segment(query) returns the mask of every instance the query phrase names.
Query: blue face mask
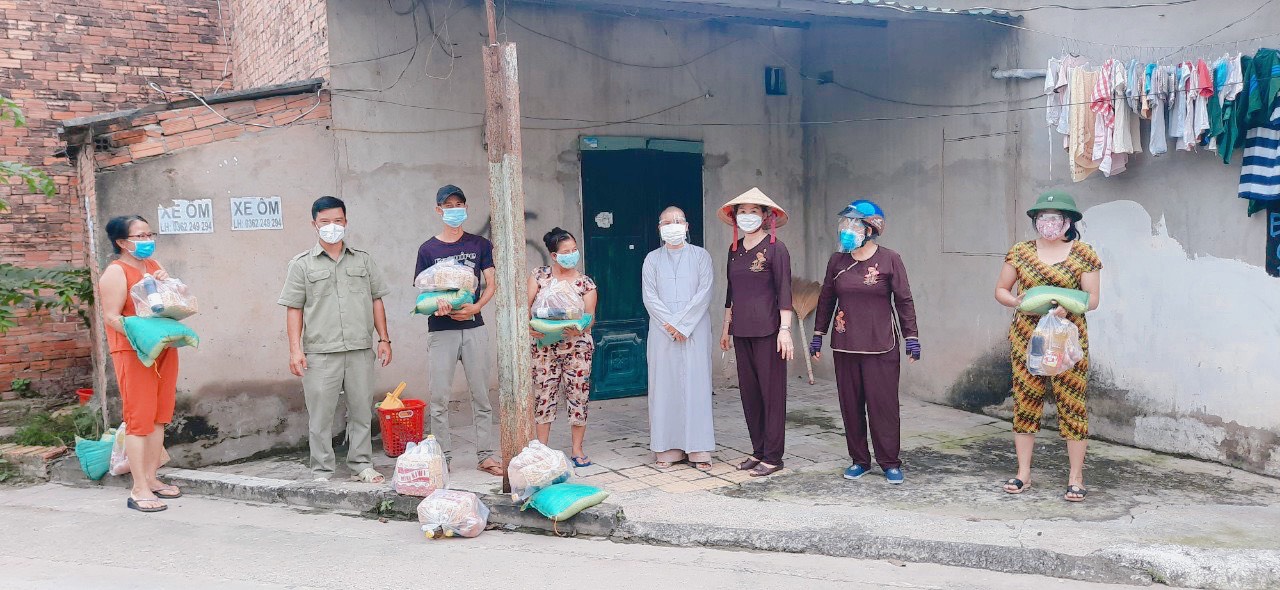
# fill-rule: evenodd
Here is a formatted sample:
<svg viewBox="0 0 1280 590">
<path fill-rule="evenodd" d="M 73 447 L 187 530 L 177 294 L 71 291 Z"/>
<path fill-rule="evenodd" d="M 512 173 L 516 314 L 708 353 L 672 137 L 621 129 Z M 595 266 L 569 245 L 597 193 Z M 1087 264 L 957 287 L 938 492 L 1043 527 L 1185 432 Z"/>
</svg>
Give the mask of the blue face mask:
<svg viewBox="0 0 1280 590">
<path fill-rule="evenodd" d="M 443 209 L 443 222 L 450 227 L 457 228 L 467 219 L 467 209 L 464 207 L 455 207 L 453 208 L 447 208 Z"/>
<path fill-rule="evenodd" d="M 860 247 L 865 242 L 865 236 L 851 229 L 843 229 L 839 231 L 840 249 L 843 252 L 850 252 Z"/>
<path fill-rule="evenodd" d="M 137 241 L 133 242 L 135 248 L 133 252 L 132 251 L 133 256 L 139 259 L 145 259 L 149 258 L 154 254 L 155 248 L 155 244 L 154 240 L 148 240 L 144 241 Z"/>
<path fill-rule="evenodd" d="M 577 250 L 566 254 L 556 254 L 556 260 L 558 264 L 564 268 L 569 269 L 575 268 L 579 263 L 581 255 Z"/>
</svg>

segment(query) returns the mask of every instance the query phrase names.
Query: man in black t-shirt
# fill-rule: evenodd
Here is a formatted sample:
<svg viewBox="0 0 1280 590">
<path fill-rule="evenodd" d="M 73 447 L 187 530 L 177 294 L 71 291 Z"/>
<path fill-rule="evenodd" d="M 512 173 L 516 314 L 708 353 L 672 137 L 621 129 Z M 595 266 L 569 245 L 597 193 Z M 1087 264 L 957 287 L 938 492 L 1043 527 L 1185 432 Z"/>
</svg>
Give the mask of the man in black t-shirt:
<svg viewBox="0 0 1280 590">
<path fill-rule="evenodd" d="M 452 452 L 448 422 L 448 407 L 456 365 L 461 360 L 472 397 L 474 439 L 477 445 L 478 468 L 496 476 L 502 476 L 502 464 L 496 453 L 497 446 L 489 394 L 489 348 L 481 310 L 493 297 L 496 291 L 492 244 L 483 237 L 465 232 L 460 228 L 467 218 L 466 198 L 461 189 L 453 185 L 446 185 L 438 190 L 436 197 L 436 213 L 441 216 L 445 226 L 442 233 L 423 242 L 418 251 L 414 277 L 430 266 L 449 260 L 455 260 L 473 271 L 480 286 L 478 297 L 472 302 L 453 308 L 443 301 L 439 311 L 428 319 L 429 335 L 428 357 L 431 431 L 449 458 Z"/>
</svg>

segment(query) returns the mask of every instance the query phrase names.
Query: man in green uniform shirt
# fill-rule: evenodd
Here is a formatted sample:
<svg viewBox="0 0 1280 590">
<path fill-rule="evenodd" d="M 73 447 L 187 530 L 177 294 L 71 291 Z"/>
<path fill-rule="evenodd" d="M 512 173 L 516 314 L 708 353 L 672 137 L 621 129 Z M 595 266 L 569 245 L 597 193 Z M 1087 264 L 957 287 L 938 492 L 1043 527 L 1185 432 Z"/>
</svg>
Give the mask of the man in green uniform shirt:
<svg viewBox="0 0 1280 590">
<path fill-rule="evenodd" d="M 312 224 L 318 233 L 319 243 L 290 260 L 286 282 L 277 303 L 286 307 L 291 373 L 302 378 L 309 423 L 310 468 L 316 480 L 328 480 L 334 474 L 336 463 L 331 430 L 340 395 L 345 395 L 347 410 L 348 466 L 360 481 L 380 484 L 385 478 L 372 467 L 371 424 L 374 404 L 373 373 L 375 358 L 372 333 L 377 332 L 376 357 L 385 368 L 391 361 L 392 353 L 382 298 L 390 292 L 380 270 L 367 252 L 347 245 L 344 240 L 347 222 L 344 202 L 326 195 L 312 205 Z"/>
</svg>

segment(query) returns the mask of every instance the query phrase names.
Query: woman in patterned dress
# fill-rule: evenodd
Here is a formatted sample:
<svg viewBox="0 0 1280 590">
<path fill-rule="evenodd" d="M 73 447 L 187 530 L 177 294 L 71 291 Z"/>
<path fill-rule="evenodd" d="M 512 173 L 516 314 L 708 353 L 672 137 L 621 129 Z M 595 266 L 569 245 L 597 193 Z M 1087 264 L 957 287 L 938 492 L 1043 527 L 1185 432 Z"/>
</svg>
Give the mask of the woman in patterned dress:
<svg viewBox="0 0 1280 590">
<path fill-rule="evenodd" d="M 556 417 L 559 393 L 563 386 L 571 430 L 572 447 L 571 458 L 576 467 L 586 467 L 592 464 L 583 449 L 594 345 L 591 333 L 597 302 L 596 286 L 591 278 L 576 269 L 581 259 L 576 240 L 572 234 L 558 227 L 544 235 L 544 244 L 556 261 L 551 265 L 537 268 L 532 273 L 527 287 L 531 311 L 538 292 L 555 281 L 569 281 L 583 301 L 585 313 L 593 314 L 592 322 L 582 332 L 572 327 L 565 329 L 562 340 L 547 346 L 533 345 L 533 377 L 535 397 L 535 418 L 537 439 L 544 444 L 548 443 L 551 426 Z M 530 330 L 535 341 L 542 338 L 543 334 Z"/>
<path fill-rule="evenodd" d="M 1013 427 L 1018 463 L 1018 473 L 1004 484 L 1005 493 L 1018 494 L 1029 488 L 1035 434 L 1040 428 L 1046 387 L 1051 385 L 1056 399 L 1060 434 L 1066 441 L 1070 465 L 1069 481 L 1064 499 L 1073 502 L 1083 501 L 1087 493 L 1083 478 L 1088 432 L 1087 422 L 1086 391 L 1089 362 L 1087 325 L 1084 315 L 1070 314 L 1059 305 L 1049 312 L 1072 321 L 1078 329 L 1084 358 L 1067 372 L 1053 377 L 1034 376 L 1027 368 L 1028 345 L 1040 317 L 1017 310 L 1009 333 L 1013 374 L 1013 393 L 1015 404 Z M 1076 224 L 1083 218 L 1072 197 L 1062 192 L 1052 191 L 1042 195 L 1027 213 L 1034 221 L 1039 239 L 1015 244 L 1007 254 L 995 291 L 995 299 L 1006 307 L 1018 308 L 1027 289 L 1044 285 L 1086 291 L 1089 295 L 1088 311 L 1096 309 L 1099 303 L 1101 261 L 1091 246 L 1079 240 L 1080 235 Z M 1018 295 L 1012 293 L 1016 283 Z"/>
</svg>

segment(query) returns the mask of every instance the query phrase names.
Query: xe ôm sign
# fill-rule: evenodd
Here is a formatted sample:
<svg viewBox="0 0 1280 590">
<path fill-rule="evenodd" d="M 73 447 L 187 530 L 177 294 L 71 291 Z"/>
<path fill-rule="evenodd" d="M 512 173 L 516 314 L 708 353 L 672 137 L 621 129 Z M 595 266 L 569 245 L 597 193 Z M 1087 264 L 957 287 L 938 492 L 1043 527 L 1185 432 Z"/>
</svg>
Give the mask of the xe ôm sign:
<svg viewBox="0 0 1280 590">
<path fill-rule="evenodd" d="M 273 197 L 231 197 L 231 210 L 232 230 L 283 230 L 283 218 L 279 196 Z"/>
<path fill-rule="evenodd" d="M 211 199 L 191 200 L 174 199 L 172 206 L 157 205 L 157 216 L 160 234 L 186 234 L 213 233 L 213 208 Z"/>
</svg>

